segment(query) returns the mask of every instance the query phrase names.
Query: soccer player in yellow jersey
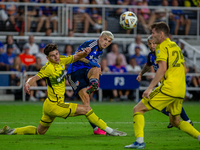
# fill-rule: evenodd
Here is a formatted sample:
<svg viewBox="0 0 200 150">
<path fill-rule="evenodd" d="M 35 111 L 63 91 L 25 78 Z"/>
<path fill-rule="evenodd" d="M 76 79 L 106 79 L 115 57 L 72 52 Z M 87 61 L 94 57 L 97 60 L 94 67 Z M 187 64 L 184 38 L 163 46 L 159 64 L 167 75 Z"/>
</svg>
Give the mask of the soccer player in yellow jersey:
<svg viewBox="0 0 200 150">
<path fill-rule="evenodd" d="M 76 61 L 87 56 L 91 52 L 91 48 L 87 47 L 81 52 L 76 53 L 67 57 L 59 55 L 58 49 L 56 44 L 49 44 L 45 47 L 44 52 L 47 57 L 48 61 L 42 69 L 34 76 L 28 79 L 24 87 L 25 93 L 30 94 L 30 86 L 35 82 L 40 79 L 45 78 L 47 83 L 47 89 L 48 97 L 45 101 L 43 105 L 43 115 L 38 126 L 38 127 L 33 126 L 29 126 L 18 128 L 11 129 L 7 126 L 5 126 L 0 130 L 0 134 L 9 134 L 7 135 L 15 134 L 19 135 L 30 134 L 32 135 L 37 134 L 44 135 L 56 117 L 60 117 L 66 119 L 67 117 L 71 117 L 81 115 L 85 115 L 90 122 L 91 122 L 103 130 L 109 135 L 118 136 L 126 136 L 126 133 L 119 131 L 117 131 L 107 126 L 105 122 L 97 117 L 93 111 L 90 106 L 83 105 L 72 103 L 64 103 L 65 83 L 65 65 Z"/>
<path fill-rule="evenodd" d="M 170 30 L 167 24 L 162 22 L 152 24 L 152 33 L 151 35 L 155 44 L 158 44 L 155 50 L 156 58 L 156 62 L 159 67 L 154 78 L 147 89 L 144 92 L 142 96 L 143 98 L 133 109 L 133 117 L 134 129 L 136 140 L 133 144 L 125 146 L 125 148 L 141 149 L 145 148 L 144 137 L 144 113 L 153 109 L 161 111 L 164 107 L 169 112 L 169 116 L 170 122 L 173 126 L 178 128 L 184 132 L 187 133 L 200 141 L 200 133 L 189 123 L 185 121 L 180 121 L 180 116 L 182 109 L 182 103 L 185 95 L 186 87 L 185 75 L 184 58 L 180 49 L 177 44 L 169 39 Z M 153 89 L 158 83 L 161 80 L 161 84 L 154 91 Z"/>
</svg>

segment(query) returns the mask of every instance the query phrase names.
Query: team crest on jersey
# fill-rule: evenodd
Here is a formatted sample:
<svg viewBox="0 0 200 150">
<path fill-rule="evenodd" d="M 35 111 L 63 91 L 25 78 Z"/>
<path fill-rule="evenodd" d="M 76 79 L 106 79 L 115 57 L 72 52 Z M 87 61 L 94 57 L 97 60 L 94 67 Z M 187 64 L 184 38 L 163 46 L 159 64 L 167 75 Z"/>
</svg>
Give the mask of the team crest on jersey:
<svg viewBox="0 0 200 150">
<path fill-rule="evenodd" d="M 79 81 L 76 81 L 75 84 L 77 86 L 79 86 Z"/>
<path fill-rule="evenodd" d="M 160 50 L 157 50 L 157 54 L 159 54 Z"/>
<path fill-rule="evenodd" d="M 63 65 L 61 64 L 62 69 L 63 67 Z"/>
</svg>

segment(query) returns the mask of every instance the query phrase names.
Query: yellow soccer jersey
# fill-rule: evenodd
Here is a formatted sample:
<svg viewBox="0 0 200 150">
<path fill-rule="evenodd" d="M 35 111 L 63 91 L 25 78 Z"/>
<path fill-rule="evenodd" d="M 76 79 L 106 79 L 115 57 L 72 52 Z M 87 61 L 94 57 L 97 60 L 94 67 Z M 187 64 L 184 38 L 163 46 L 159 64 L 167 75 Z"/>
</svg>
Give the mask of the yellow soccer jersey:
<svg viewBox="0 0 200 150">
<path fill-rule="evenodd" d="M 176 43 L 167 38 L 160 44 L 158 44 L 155 51 L 156 55 L 156 60 L 158 64 L 158 61 L 165 61 L 167 64 L 167 71 L 166 71 L 164 76 L 161 80 L 161 90 L 164 94 L 175 97 L 180 98 L 184 98 L 185 94 L 186 86 L 185 73 L 184 62 L 184 58 L 180 48 L 179 47 Z"/>
<path fill-rule="evenodd" d="M 68 56 L 68 57 L 60 55 L 60 60 L 59 64 L 57 64 L 49 62 L 46 63 L 37 74 L 40 78 L 45 78 L 46 80 L 47 86 L 48 98 L 52 101 L 64 101 L 65 85 L 65 76 L 66 74 L 65 69 L 65 65 L 68 64 L 72 63 L 74 60 L 74 55 Z"/>
</svg>

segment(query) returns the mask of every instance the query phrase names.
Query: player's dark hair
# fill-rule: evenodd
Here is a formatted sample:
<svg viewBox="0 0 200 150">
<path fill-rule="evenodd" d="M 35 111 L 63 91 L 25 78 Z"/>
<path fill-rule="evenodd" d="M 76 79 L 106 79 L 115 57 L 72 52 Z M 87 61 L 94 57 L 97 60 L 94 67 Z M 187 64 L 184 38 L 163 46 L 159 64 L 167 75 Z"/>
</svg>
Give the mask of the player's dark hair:
<svg viewBox="0 0 200 150">
<path fill-rule="evenodd" d="M 51 51 L 58 50 L 58 46 L 55 44 L 51 43 L 47 45 L 44 50 L 44 53 L 47 57 Z"/>
<path fill-rule="evenodd" d="M 155 28 L 156 31 L 159 32 L 161 31 L 164 32 L 165 36 L 170 36 L 170 29 L 168 25 L 164 22 L 156 22 L 158 23 L 154 23 L 151 27 L 151 29 Z"/>
</svg>

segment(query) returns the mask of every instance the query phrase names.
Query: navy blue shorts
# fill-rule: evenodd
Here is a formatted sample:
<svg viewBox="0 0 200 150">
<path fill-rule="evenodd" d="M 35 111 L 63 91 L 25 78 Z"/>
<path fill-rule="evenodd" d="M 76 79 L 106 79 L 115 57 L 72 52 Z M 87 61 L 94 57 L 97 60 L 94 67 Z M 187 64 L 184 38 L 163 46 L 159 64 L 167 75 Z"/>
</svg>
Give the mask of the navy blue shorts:
<svg viewBox="0 0 200 150">
<path fill-rule="evenodd" d="M 77 95 L 80 90 L 87 87 L 89 84 L 89 80 L 87 76 L 88 73 L 90 69 L 86 68 L 82 68 L 84 69 L 80 69 L 76 71 L 71 74 L 69 74 L 67 75 L 68 79 L 69 82 L 75 94 Z"/>
</svg>

